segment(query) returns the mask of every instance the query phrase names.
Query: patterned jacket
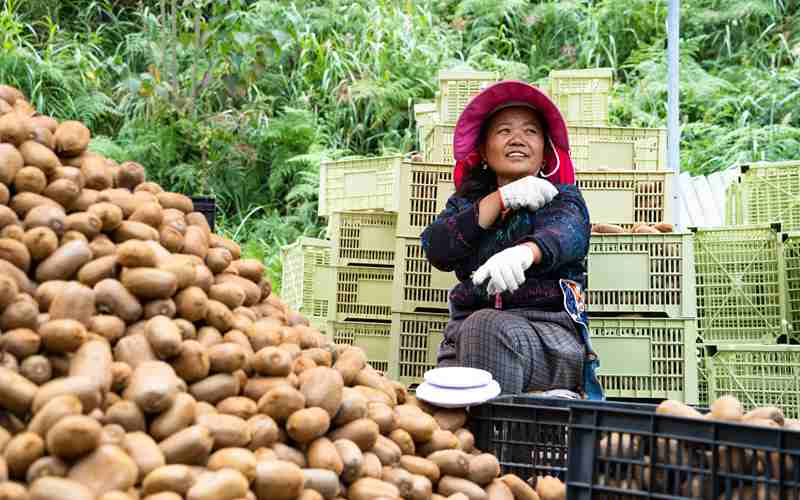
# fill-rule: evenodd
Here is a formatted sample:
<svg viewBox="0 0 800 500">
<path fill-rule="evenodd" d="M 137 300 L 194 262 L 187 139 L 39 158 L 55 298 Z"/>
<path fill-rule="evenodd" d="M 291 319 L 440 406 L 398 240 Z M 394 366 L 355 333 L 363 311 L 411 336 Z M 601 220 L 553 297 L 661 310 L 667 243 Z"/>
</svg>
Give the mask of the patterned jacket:
<svg viewBox="0 0 800 500">
<path fill-rule="evenodd" d="M 563 309 L 563 296 L 559 279 L 573 280 L 585 288 L 585 258 L 589 249 L 590 227 L 588 210 L 579 189 L 573 184 L 556 185 L 559 193 L 549 204 L 534 212 L 523 210 L 509 212 L 488 229 L 481 228 L 478 223 L 478 200 L 471 200 L 456 194 L 450 197 L 445 208 L 421 234 L 421 243 L 427 258 L 434 267 L 443 271 L 454 271 L 459 281 L 450 294 L 451 310 L 472 311 L 487 307 L 495 307 L 495 297 L 487 297 L 486 284 L 474 285 L 471 280 L 472 273 L 493 255 L 507 248 L 529 241 L 535 242 L 542 251 L 542 261 L 527 270 L 525 283 L 514 293 L 506 292 L 501 295 L 502 308 L 528 307 L 549 309 Z"/>
</svg>

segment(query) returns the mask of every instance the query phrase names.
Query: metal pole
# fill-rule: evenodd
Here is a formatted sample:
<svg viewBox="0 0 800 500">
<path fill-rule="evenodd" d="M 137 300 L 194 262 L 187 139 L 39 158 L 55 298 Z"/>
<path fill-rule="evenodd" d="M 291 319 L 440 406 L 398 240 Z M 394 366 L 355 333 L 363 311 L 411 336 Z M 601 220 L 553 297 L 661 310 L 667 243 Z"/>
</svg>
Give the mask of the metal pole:
<svg viewBox="0 0 800 500">
<path fill-rule="evenodd" d="M 680 151 L 679 147 L 680 139 L 679 106 L 679 54 L 680 32 L 680 0 L 669 0 L 667 25 L 668 47 L 668 110 L 667 131 L 668 135 L 667 148 L 667 162 L 676 177 L 680 174 Z M 679 184 L 676 178 L 673 184 L 672 200 L 673 208 L 673 222 L 677 230 L 683 230 L 683 225 L 687 221 L 682 221 L 680 206 L 681 201 Z"/>
</svg>

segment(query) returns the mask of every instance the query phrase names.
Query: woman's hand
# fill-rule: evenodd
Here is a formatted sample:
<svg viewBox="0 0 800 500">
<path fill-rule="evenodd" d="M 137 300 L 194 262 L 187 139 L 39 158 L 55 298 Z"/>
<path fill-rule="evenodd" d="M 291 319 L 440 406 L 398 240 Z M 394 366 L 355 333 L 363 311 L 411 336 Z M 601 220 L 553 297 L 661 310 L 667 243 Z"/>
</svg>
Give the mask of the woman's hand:
<svg viewBox="0 0 800 500">
<path fill-rule="evenodd" d="M 494 255 L 475 271 L 472 282 L 477 285 L 481 284 L 488 279 L 487 294 L 493 295 L 507 291 L 515 292 L 525 281 L 525 271 L 534 263 L 536 252 L 531 245 L 538 249 L 535 243 L 525 243 L 504 250 Z"/>
<path fill-rule="evenodd" d="M 546 180 L 541 178 L 529 175 L 505 185 L 498 189 L 502 205 L 501 209 L 518 209 L 523 207 L 533 211 L 537 210 L 548 203 L 558 194 L 558 190 L 553 184 Z"/>
</svg>

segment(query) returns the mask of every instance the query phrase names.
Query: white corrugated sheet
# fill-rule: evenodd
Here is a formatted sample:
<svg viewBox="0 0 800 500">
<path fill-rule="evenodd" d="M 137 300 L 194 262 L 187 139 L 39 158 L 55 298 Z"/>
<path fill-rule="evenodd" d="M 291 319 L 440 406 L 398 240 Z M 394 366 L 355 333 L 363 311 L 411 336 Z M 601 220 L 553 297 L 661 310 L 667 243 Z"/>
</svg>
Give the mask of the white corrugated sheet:
<svg viewBox="0 0 800 500">
<path fill-rule="evenodd" d="M 727 198 L 726 193 L 731 184 L 738 181 L 739 170 L 736 166 L 707 176 L 697 176 L 693 177 L 684 172 L 677 176 L 677 182 L 680 199 L 678 208 L 681 212 L 681 222 L 683 227 L 711 228 L 725 225 L 725 219 Z"/>
</svg>

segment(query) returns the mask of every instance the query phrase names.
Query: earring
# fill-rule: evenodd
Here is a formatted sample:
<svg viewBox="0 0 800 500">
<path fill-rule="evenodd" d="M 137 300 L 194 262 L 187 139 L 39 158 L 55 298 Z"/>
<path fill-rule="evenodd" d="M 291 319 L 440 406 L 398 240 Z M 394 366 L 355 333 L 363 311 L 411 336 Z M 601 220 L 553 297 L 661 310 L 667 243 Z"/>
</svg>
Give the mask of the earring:
<svg viewBox="0 0 800 500">
<path fill-rule="evenodd" d="M 482 162 L 482 170 L 484 170 L 484 171 L 488 169 L 488 166 L 486 162 Z"/>
</svg>

